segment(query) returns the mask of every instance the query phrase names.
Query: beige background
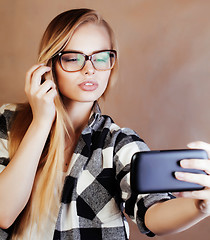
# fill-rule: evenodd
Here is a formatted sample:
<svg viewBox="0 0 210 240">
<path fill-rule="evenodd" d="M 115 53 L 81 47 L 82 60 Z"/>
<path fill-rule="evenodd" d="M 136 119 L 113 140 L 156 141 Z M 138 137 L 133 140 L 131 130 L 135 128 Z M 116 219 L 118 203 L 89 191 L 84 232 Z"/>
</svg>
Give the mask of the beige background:
<svg viewBox="0 0 210 240">
<path fill-rule="evenodd" d="M 24 88 L 24 81 L 25 73 L 36 61 L 39 40 L 44 30 L 51 19 L 60 12 L 72 8 L 83 7 L 94 8 L 100 11 L 113 27 L 118 38 L 120 50 L 120 63 L 121 67 L 119 81 L 107 98 L 103 106 L 104 113 L 110 114 L 119 125 L 132 128 L 147 142 L 151 149 L 185 148 L 187 142 L 199 139 L 210 142 L 210 115 L 209 106 L 210 96 L 209 92 L 210 88 L 210 14 L 210 0 L 100 0 L 35 0 L 10 0 L 6 1 L 0 0 L 0 51 L 1 55 L 0 66 L 0 103 L 25 101 Z M 210 219 L 208 218 L 189 230 L 179 234 L 154 238 L 165 240 L 181 240 L 188 239 L 195 240 L 200 239 L 205 240 L 209 239 L 209 227 Z M 136 229 L 132 228 L 131 239 L 149 239 L 138 233 Z"/>
</svg>

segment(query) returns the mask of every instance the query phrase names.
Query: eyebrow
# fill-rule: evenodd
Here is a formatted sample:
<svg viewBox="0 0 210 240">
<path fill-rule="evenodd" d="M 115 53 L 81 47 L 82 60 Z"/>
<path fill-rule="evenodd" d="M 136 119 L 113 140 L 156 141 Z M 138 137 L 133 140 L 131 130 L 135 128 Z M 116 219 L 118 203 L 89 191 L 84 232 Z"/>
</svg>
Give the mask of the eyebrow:
<svg viewBox="0 0 210 240">
<path fill-rule="evenodd" d="M 99 52 L 107 51 L 111 51 L 114 49 L 103 49 L 95 51 L 91 52 L 93 53 L 87 54 L 85 53 L 77 50 L 73 50 L 69 49 L 68 51 L 68 49 L 61 52 L 62 53 L 78 53 L 87 55 L 91 55 Z"/>
<path fill-rule="evenodd" d="M 75 50 L 70 50 L 72 49 L 68 50 L 68 49 L 61 52 L 68 52 L 79 53 L 83 53 L 83 52 Z"/>
</svg>

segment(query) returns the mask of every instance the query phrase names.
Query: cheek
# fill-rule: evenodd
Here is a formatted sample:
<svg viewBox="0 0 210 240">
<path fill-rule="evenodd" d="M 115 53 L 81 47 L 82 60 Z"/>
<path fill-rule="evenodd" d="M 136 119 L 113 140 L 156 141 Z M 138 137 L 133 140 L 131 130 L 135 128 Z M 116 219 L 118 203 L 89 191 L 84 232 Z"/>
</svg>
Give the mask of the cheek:
<svg viewBox="0 0 210 240">
<path fill-rule="evenodd" d="M 107 85 L 109 81 L 110 75 L 111 72 L 109 71 L 110 72 L 106 71 L 105 71 L 103 75 L 103 80 L 104 84 L 106 84 Z"/>
<path fill-rule="evenodd" d="M 62 93 L 65 88 L 65 87 L 67 84 L 67 79 L 66 78 L 59 74 L 57 74 L 56 78 L 57 76 L 57 86 L 61 93 Z"/>
<path fill-rule="evenodd" d="M 77 77 L 75 73 L 68 73 L 64 71 L 58 66 L 56 66 L 55 69 L 55 73 L 57 85 L 58 89 L 61 90 L 61 89 L 69 86 L 69 85 L 73 85 L 70 83 L 74 82 Z"/>
</svg>

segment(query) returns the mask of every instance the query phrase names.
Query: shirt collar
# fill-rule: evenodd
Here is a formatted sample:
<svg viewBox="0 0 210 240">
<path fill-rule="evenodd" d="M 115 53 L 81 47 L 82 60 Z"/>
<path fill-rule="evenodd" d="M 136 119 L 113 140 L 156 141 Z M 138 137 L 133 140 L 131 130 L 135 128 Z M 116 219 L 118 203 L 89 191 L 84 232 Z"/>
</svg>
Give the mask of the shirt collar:
<svg viewBox="0 0 210 240">
<path fill-rule="evenodd" d="M 88 125 L 90 128 L 94 128 L 93 127 L 96 121 L 100 118 L 101 114 L 101 111 L 99 105 L 97 101 L 95 101 L 93 105 L 92 109 L 88 123 Z"/>
</svg>

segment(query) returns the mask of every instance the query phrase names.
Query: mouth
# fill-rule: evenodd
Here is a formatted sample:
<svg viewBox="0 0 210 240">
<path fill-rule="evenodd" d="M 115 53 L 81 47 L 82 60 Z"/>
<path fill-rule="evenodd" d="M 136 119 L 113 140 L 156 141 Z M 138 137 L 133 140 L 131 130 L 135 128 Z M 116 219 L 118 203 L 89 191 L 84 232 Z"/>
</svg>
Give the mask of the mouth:
<svg viewBox="0 0 210 240">
<path fill-rule="evenodd" d="M 84 84 L 86 85 L 84 86 L 93 86 L 95 84 L 88 82 Z"/>
<path fill-rule="evenodd" d="M 98 87 L 98 83 L 95 81 L 91 81 L 93 80 L 89 81 L 91 80 L 87 81 L 85 81 L 80 84 L 79 85 L 80 88 L 84 91 L 93 91 L 97 89 Z"/>
</svg>

